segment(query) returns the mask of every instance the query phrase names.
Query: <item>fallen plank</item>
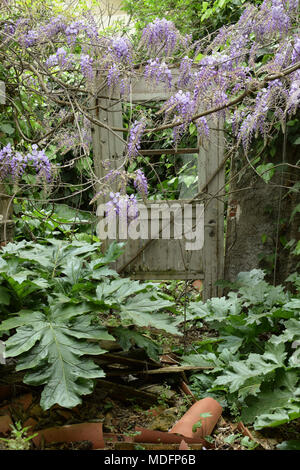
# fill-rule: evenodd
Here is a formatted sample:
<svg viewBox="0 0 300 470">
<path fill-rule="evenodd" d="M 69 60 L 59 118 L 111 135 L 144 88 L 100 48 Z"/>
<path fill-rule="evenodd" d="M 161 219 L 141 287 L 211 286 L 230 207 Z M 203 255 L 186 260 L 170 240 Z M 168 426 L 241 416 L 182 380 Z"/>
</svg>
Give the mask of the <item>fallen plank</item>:
<svg viewBox="0 0 300 470">
<path fill-rule="evenodd" d="M 142 371 L 137 371 L 134 373 L 139 374 L 155 374 L 174 373 L 180 373 L 185 371 L 202 370 L 209 369 L 213 369 L 213 367 L 207 366 L 171 366 L 169 367 L 165 367 L 157 369 L 146 370 Z"/>
<path fill-rule="evenodd" d="M 129 386 L 123 385 L 105 380 L 101 379 L 97 379 L 97 386 L 100 386 L 102 390 L 108 390 L 109 394 L 112 399 L 117 399 L 121 401 L 129 401 L 134 399 L 136 403 L 140 404 L 144 406 L 153 405 L 151 404 L 157 403 L 157 395 L 149 392 L 145 392 L 134 388 Z"/>
<path fill-rule="evenodd" d="M 97 358 L 97 363 L 102 363 L 107 362 L 111 363 L 109 365 L 116 363 L 127 365 L 129 365 L 132 367 L 144 367 L 150 365 L 147 361 L 143 360 L 139 360 L 137 359 L 119 355 L 116 354 L 106 353 Z"/>
</svg>

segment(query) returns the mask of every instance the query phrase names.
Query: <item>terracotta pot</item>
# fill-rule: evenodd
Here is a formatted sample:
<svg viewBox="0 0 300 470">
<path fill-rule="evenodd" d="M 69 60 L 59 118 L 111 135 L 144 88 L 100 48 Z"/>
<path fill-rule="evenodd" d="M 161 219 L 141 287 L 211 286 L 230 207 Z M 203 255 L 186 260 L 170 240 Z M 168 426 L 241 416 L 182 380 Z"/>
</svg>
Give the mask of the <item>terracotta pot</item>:
<svg viewBox="0 0 300 470">
<path fill-rule="evenodd" d="M 184 437 L 182 436 L 168 432 L 156 431 L 150 430 L 140 427 L 136 426 L 134 430 L 140 433 L 134 436 L 134 441 L 142 443 L 162 443 L 169 444 L 176 443 L 180 444 Z M 185 438 L 186 442 L 191 443 L 197 443 L 205 445 L 205 448 L 209 446 L 207 442 L 201 437 L 196 436 L 192 438 Z"/>
<path fill-rule="evenodd" d="M 210 435 L 222 413 L 222 408 L 220 404 L 212 398 L 208 397 L 195 403 L 173 427 L 168 433 L 175 433 L 190 438 L 202 437 L 203 438 L 208 435 Z M 195 431 L 197 432 L 193 432 L 193 426 L 200 421 L 202 422 L 202 426 Z M 211 417 L 200 417 L 204 413 L 210 413 Z"/>
<path fill-rule="evenodd" d="M 11 430 L 11 426 L 13 423 L 11 418 L 10 415 L 6 414 L 7 415 L 0 416 L 0 434 L 6 434 L 10 432 Z"/>
<path fill-rule="evenodd" d="M 179 450 L 190 450 L 189 446 L 187 444 L 184 440 L 182 440 L 179 447 Z"/>
<path fill-rule="evenodd" d="M 46 429 L 39 431 L 37 436 L 33 438 L 33 441 L 36 446 L 39 446 L 42 438 L 43 437 L 46 443 L 61 442 L 70 442 L 91 441 L 93 444 L 93 449 L 104 448 L 104 444 L 102 428 L 102 423 L 82 423 L 80 424 L 68 425 L 60 427 L 55 427 Z"/>
</svg>

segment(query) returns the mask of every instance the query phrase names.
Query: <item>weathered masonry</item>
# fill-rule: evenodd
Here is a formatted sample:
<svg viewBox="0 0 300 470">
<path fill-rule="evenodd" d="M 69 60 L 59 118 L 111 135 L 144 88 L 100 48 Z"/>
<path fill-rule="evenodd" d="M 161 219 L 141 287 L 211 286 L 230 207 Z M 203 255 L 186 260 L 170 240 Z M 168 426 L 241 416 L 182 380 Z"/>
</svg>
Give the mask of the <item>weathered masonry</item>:
<svg viewBox="0 0 300 470">
<path fill-rule="evenodd" d="M 183 280 L 202 279 L 204 285 L 203 298 L 220 295 L 220 289 L 214 285 L 216 281 L 223 278 L 224 264 L 224 205 L 222 199 L 218 195 L 224 191 L 224 161 L 223 124 L 220 120 L 217 125 L 211 122 L 209 143 L 202 147 L 199 138 L 198 148 L 180 149 L 176 150 L 172 149 L 140 150 L 141 155 L 163 154 L 167 153 L 172 154 L 197 155 L 198 167 L 198 193 L 195 197 L 184 200 L 180 199 L 175 201 L 181 205 L 191 204 L 193 208 L 190 223 L 192 227 L 195 222 L 195 204 L 204 204 L 204 244 L 201 250 L 186 250 L 184 239 L 166 239 L 156 238 L 148 240 L 127 240 L 125 252 L 118 260 L 115 267 L 120 274 L 143 280 L 162 280 L 179 279 Z M 123 124 L 123 110 L 119 94 L 115 91 L 113 95 L 104 92 L 102 87 L 94 103 L 93 147 L 94 159 L 94 169 L 98 182 L 98 190 L 101 190 L 101 183 L 107 172 L 101 163 L 109 158 L 112 162 L 112 168 L 118 168 L 122 166 L 126 150 L 122 132 Z M 141 103 L 166 100 L 172 93 L 157 85 L 153 91 L 142 77 L 133 84 L 129 99 L 131 103 Z M 100 198 L 97 204 L 103 204 L 104 200 Z M 155 204 L 165 204 L 169 201 L 162 201 Z M 102 126 L 96 124 L 96 120 L 102 122 Z"/>
</svg>

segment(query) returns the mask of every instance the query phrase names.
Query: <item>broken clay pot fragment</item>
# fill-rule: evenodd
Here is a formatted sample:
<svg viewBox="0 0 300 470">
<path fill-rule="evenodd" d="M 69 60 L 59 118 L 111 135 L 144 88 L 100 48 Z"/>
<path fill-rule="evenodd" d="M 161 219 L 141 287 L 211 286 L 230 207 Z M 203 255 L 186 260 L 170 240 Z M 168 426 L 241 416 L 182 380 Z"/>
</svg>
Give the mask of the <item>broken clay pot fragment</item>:
<svg viewBox="0 0 300 470">
<path fill-rule="evenodd" d="M 11 430 L 11 426 L 13 423 L 10 415 L 8 414 L 6 415 L 0 416 L 0 434 L 6 434 L 10 432 Z"/>
<path fill-rule="evenodd" d="M 37 436 L 32 439 L 34 443 L 38 448 L 40 444 L 43 437 L 46 443 L 61 442 L 73 442 L 90 441 L 93 445 L 93 449 L 104 448 L 104 444 L 102 428 L 102 423 L 79 423 L 81 424 L 76 424 L 50 428 L 39 431 Z"/>
<path fill-rule="evenodd" d="M 174 433 L 182 435 L 189 438 L 203 437 L 210 435 L 222 413 L 222 407 L 217 401 L 210 397 L 206 398 L 196 402 L 182 417 L 172 428 L 168 433 Z M 199 423 L 201 422 L 200 426 L 196 428 L 195 432 L 193 432 L 193 427 Z M 209 417 L 200 416 L 205 413 L 210 413 Z"/>
</svg>

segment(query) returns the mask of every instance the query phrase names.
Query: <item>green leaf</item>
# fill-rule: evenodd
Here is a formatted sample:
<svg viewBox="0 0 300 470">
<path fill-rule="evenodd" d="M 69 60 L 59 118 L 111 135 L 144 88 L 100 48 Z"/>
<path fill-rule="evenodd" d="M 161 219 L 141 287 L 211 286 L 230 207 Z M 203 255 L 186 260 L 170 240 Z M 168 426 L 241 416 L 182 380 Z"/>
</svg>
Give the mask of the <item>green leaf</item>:
<svg viewBox="0 0 300 470">
<path fill-rule="evenodd" d="M 4 133 L 8 135 L 10 135 L 14 134 L 15 130 L 13 126 L 11 124 L 5 123 L 7 124 L 1 124 L 0 126 L 0 130 Z"/>
<path fill-rule="evenodd" d="M 68 311 L 63 310 L 61 316 L 57 308 L 47 316 L 39 312 L 26 313 L 15 319 L 8 320 L 2 323 L 1 328 L 11 328 L 19 325 L 16 334 L 9 338 L 6 343 L 6 357 L 13 357 L 20 356 L 16 370 L 28 370 L 23 381 L 31 385 L 45 385 L 41 398 L 41 407 L 46 410 L 56 403 L 64 407 L 71 408 L 81 403 L 81 396 L 90 393 L 93 388 L 93 379 L 105 376 L 104 372 L 90 360 L 82 357 L 84 354 L 97 355 L 105 353 L 96 342 L 90 342 L 86 340 L 113 339 L 103 328 L 93 324 L 93 316 L 88 315 L 76 317 L 80 314 L 75 305 L 73 315 Z"/>
<path fill-rule="evenodd" d="M 26 325 L 32 325 L 36 322 L 40 323 L 39 322 L 44 320 L 44 316 L 41 312 L 37 312 L 28 310 L 23 310 L 18 312 L 18 316 L 8 319 L 0 323 L 0 331 L 5 331 L 16 328 Z"/>
<path fill-rule="evenodd" d="M 261 429 L 265 427 L 274 427 L 297 418 L 300 414 L 300 409 L 299 388 L 297 388 L 298 377 L 298 373 L 294 371 L 288 371 L 280 370 L 275 377 L 275 382 L 270 382 L 265 384 L 261 393 L 256 397 L 249 397 L 247 400 L 247 406 L 243 406 L 241 417 L 243 422 L 248 423 L 254 423 L 255 429 Z"/>
<path fill-rule="evenodd" d="M 11 296 L 10 295 L 10 290 L 3 286 L 0 286 L 0 304 L 5 305 L 9 305 Z"/>
<path fill-rule="evenodd" d="M 149 357 L 155 361 L 159 361 L 160 347 L 149 338 L 139 332 L 121 327 L 113 329 L 113 334 L 117 337 L 118 341 L 123 350 L 127 351 L 135 344 L 146 351 Z"/>
<path fill-rule="evenodd" d="M 113 303 L 120 303 L 129 296 L 138 292 L 145 290 L 145 285 L 140 283 L 139 281 L 134 281 L 127 279 L 120 278 L 109 282 L 109 281 L 104 282 L 99 285 L 96 290 L 96 294 L 98 299 L 108 301 L 109 298 L 113 299 Z"/>
<path fill-rule="evenodd" d="M 230 366 L 230 370 L 226 370 L 223 375 L 220 375 L 215 382 L 216 385 L 226 385 L 229 389 L 230 392 L 235 392 L 244 386 L 253 385 L 253 378 L 256 384 L 260 383 L 265 375 L 275 371 L 277 368 L 284 367 L 284 362 L 286 355 L 284 344 L 280 344 L 276 346 L 272 344 L 268 344 L 268 350 L 262 355 L 250 353 L 246 360 L 233 362 Z M 248 391 L 252 391 L 250 387 Z"/>
<path fill-rule="evenodd" d="M 263 164 L 258 166 L 256 169 L 256 170 L 258 173 L 264 180 L 267 184 L 270 181 L 274 174 L 274 165 L 271 163 L 266 163 L 268 164 Z"/>
<path fill-rule="evenodd" d="M 288 441 L 284 441 L 276 446 L 277 449 L 282 450 L 300 450 L 300 440 L 290 440 Z M 300 144 L 300 139 L 299 142 Z"/>
<path fill-rule="evenodd" d="M 180 335 L 180 333 L 175 325 L 176 325 L 178 321 L 174 320 L 170 315 L 162 313 L 155 313 L 162 308 L 167 308 L 173 306 L 173 303 L 162 299 L 153 300 L 150 293 L 141 293 L 132 298 L 128 299 L 124 305 L 121 305 L 120 318 L 132 321 L 133 324 L 140 327 L 153 327 L 159 330 L 164 330 L 171 334 Z"/>
<path fill-rule="evenodd" d="M 235 336 L 229 335 L 225 335 L 227 336 L 220 336 L 219 340 L 222 340 L 221 344 L 219 344 L 218 349 L 218 351 L 222 351 L 223 349 L 227 349 L 231 350 L 233 354 L 239 350 L 243 342 L 243 338 L 242 338 Z"/>
</svg>

